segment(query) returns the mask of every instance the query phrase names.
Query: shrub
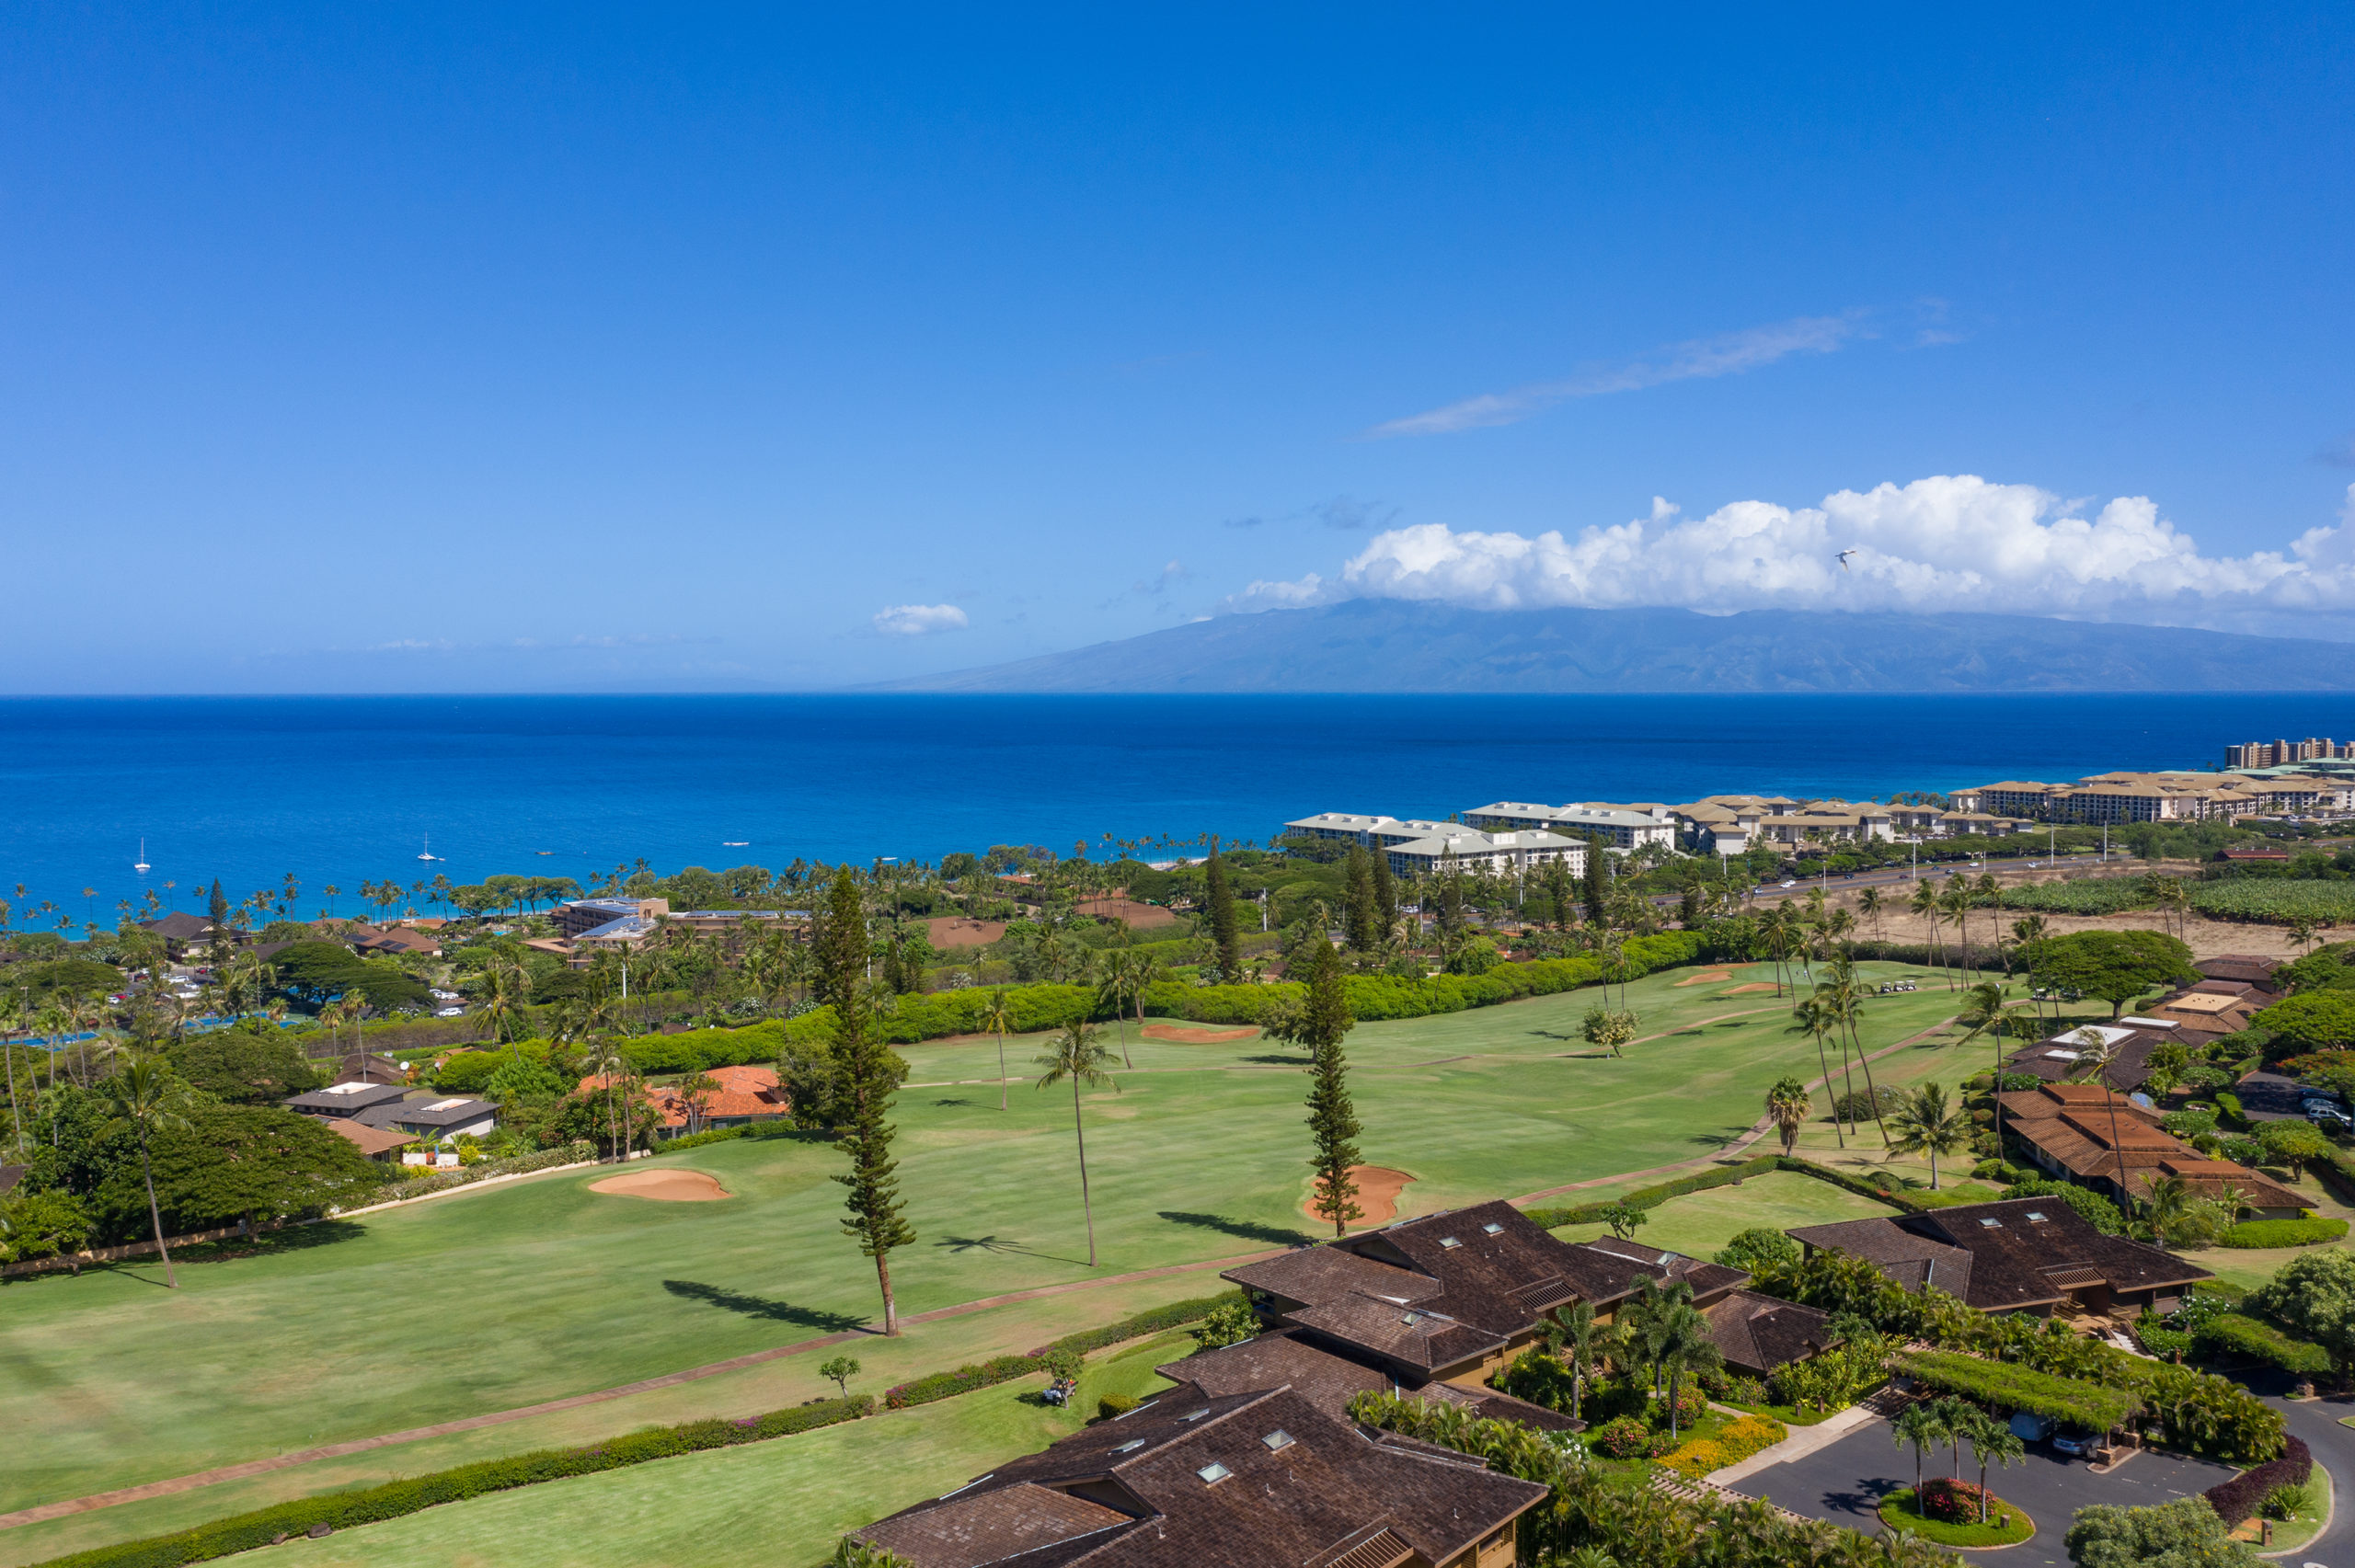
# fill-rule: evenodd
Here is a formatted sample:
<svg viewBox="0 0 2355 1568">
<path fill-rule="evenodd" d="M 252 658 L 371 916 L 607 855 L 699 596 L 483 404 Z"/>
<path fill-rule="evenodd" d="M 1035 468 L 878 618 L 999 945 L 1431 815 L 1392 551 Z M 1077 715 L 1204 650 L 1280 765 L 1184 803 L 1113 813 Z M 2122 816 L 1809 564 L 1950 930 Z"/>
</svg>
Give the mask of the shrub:
<svg viewBox="0 0 2355 1568">
<path fill-rule="evenodd" d="M 1690 1440 L 1669 1453 L 1663 1461 L 1668 1467 L 1696 1480 L 1726 1466 L 1739 1463 L 1783 1440 L 1788 1435 L 1782 1424 L 1765 1416 L 1747 1415 L 1729 1425 L 1716 1438 Z"/>
<path fill-rule="evenodd" d="M 2221 1127 L 2229 1130 L 2246 1129 L 2249 1125 L 2238 1095 L 2220 1089 L 2213 1096 Z"/>
<path fill-rule="evenodd" d="M 1139 1402 L 1132 1397 L 1119 1394 L 1106 1394 L 1098 1400 L 1098 1413 L 1102 1419 L 1112 1419 L 1134 1410 Z"/>
<path fill-rule="evenodd" d="M 2205 1357 L 2265 1363 L 2288 1373 L 2311 1378 L 2328 1374 L 2332 1363 L 2323 1347 L 2292 1337 L 2261 1321 L 2238 1313 L 2224 1312 L 2209 1316 L 2191 1332 L 2194 1349 Z"/>
<path fill-rule="evenodd" d="M 1204 1350 L 1222 1348 L 1254 1337 L 1260 1331 L 1257 1315 L 1247 1304 L 1240 1300 L 1223 1301 L 1212 1308 L 1195 1332 L 1195 1337 Z"/>
<path fill-rule="evenodd" d="M 1736 1461 L 1729 1458 L 1717 1441 L 1705 1439 L 1686 1443 L 1666 1455 L 1662 1461 L 1667 1468 L 1696 1480 Z"/>
<path fill-rule="evenodd" d="M 2263 1518 L 2278 1521 L 2292 1520 L 2315 1505 L 2315 1496 L 2310 1483 L 2285 1482 L 2274 1487 L 2260 1503 L 2258 1512 Z"/>
<path fill-rule="evenodd" d="M 2310 1479 L 2313 1464 L 2311 1451 L 2303 1440 L 2293 1436 L 2288 1437 L 2285 1451 L 2279 1457 L 2254 1467 L 2202 1494 L 2216 1518 L 2228 1529 L 2257 1514 L 2263 1502 L 2276 1488 L 2287 1484 L 2303 1485 Z"/>
<path fill-rule="evenodd" d="M 1982 1491 L 1978 1484 L 1955 1478 L 1929 1479 L 1916 1496 L 1917 1509 L 1925 1517 L 1950 1523 L 1977 1523 L 1980 1517 Z"/>
<path fill-rule="evenodd" d="M 1832 1114 L 1840 1119 L 1854 1122 L 1873 1120 L 1876 1115 L 1876 1096 L 1864 1091 L 1855 1091 L 1837 1097 L 1832 1104 Z M 1905 1104 L 1905 1093 L 1890 1085 L 1879 1085 L 1877 1093 L 1878 1114 L 1883 1116 L 1893 1115 Z"/>
<path fill-rule="evenodd" d="M 505 1175 L 517 1174 L 595 1160 L 595 1146 L 583 1140 L 531 1154 L 485 1162 L 382 1187 L 369 1196 L 372 1203 L 396 1201 Z"/>
<path fill-rule="evenodd" d="M 2016 1364 L 1991 1361 L 1952 1352 L 1932 1351 L 1897 1357 L 1896 1365 L 1938 1392 L 1955 1394 L 2002 1411 L 2032 1413 L 2101 1433 L 2122 1424 L 2142 1402 L 2133 1392 L 2095 1382 L 2041 1373 Z"/>
<path fill-rule="evenodd" d="M 2187 1140 L 2214 1131 L 2217 1125 L 2217 1115 L 2212 1109 L 2191 1107 L 2167 1114 L 2162 1119 L 2162 1127 L 2168 1134 Z"/>
<path fill-rule="evenodd" d="M 1643 1456 L 1652 1436 L 1648 1426 L 1630 1416 L 1620 1416 L 1605 1423 L 1590 1433 L 1587 1439 L 1590 1446 L 1608 1459 L 1624 1459 Z"/>
<path fill-rule="evenodd" d="M 2104 1235 L 2120 1235 L 2124 1230 L 2124 1219 L 2115 1202 L 2091 1190 L 2070 1183 L 2056 1182 L 2038 1176 L 2031 1176 L 2011 1185 L 2006 1197 L 2051 1196 L 2066 1206 Z"/>
<path fill-rule="evenodd" d="M 2067 1552 L 2077 1568 L 2136 1568 L 2150 1563 L 2224 1564 L 2252 1561 L 2251 1555 L 2230 1543 L 2227 1526 L 2196 1499 L 2185 1498 L 2174 1503 L 2145 1508 L 2131 1508 L 2111 1505 L 2092 1505 L 2079 1510 L 2063 1540 Z"/>
<path fill-rule="evenodd" d="M 1753 1272 L 1764 1266 L 1797 1265 L 1803 1252 L 1798 1242 L 1781 1230 L 1770 1228 L 1754 1228 L 1742 1230 L 1730 1239 L 1727 1246 L 1717 1253 L 1713 1261 L 1721 1265 Z"/>
<path fill-rule="evenodd" d="M 2305 1219 L 2252 1220 L 2234 1225 L 2223 1235 L 2223 1244 L 2232 1248 L 2260 1249 L 2306 1245 L 2339 1240 L 2348 1234 L 2349 1221 L 2334 1219 L 2310 1218 Z"/>
</svg>

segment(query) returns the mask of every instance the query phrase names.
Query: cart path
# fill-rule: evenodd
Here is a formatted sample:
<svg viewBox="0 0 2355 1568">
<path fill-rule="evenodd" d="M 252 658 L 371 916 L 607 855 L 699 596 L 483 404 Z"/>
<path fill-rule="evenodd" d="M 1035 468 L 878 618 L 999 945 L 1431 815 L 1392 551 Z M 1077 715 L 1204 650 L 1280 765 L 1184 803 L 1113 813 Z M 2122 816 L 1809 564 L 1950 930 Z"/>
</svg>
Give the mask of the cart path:
<svg viewBox="0 0 2355 1568">
<path fill-rule="evenodd" d="M 367 1437 L 318 1446 L 123 1488 L 40 1505 L 0 1516 L 1 1530 L 253 1477 L 309 1463 L 552 1414 L 722 1375 L 808 1352 L 875 1336 L 879 1331 L 862 1329 L 832 1333 L 591 1392 Z M 1093 1279 L 1083 1279 L 993 1296 L 903 1317 L 903 1323 L 931 1322 L 1017 1303 L 1122 1284 L 1232 1267 L 1281 1254 L 1282 1247 L 1197 1263 L 1168 1265 Z M 1700 1168 L 1748 1149 L 1772 1128 L 1763 1116 L 1743 1137 L 1717 1152 L 1644 1171 L 1609 1175 L 1545 1189 L 1509 1200 L 1521 1206 L 1563 1193 Z M 1949 1017 L 1871 1055 L 1874 1060 L 1917 1043 L 1955 1021 Z M 1684 1026 L 1689 1029 L 1775 1008 L 1767 1007 L 1724 1014 Z M 1825 1087 L 1825 1080 L 1817 1079 L 1809 1089 Z M 1656 1040 L 1679 1031 L 1646 1037 Z"/>
</svg>

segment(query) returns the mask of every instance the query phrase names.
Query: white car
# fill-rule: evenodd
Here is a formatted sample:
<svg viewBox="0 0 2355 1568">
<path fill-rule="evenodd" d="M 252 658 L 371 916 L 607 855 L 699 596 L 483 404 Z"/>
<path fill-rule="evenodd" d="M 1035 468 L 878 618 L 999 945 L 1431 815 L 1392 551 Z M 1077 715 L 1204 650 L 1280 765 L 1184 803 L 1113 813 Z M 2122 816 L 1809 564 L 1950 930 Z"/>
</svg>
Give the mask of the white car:
<svg viewBox="0 0 2355 1568">
<path fill-rule="evenodd" d="M 463 1016 L 465 1011 L 462 1007 L 454 1006 L 448 1006 L 437 1010 L 435 1016 L 446 1018 Z"/>
<path fill-rule="evenodd" d="M 1778 886 L 1782 888 L 1789 888 L 1797 885 L 1794 879 L 1785 879 Z"/>
<path fill-rule="evenodd" d="M 430 993 L 432 998 L 444 1001 L 455 1001 L 460 1000 L 460 994 L 455 992 L 439 989 L 431 989 Z"/>
</svg>

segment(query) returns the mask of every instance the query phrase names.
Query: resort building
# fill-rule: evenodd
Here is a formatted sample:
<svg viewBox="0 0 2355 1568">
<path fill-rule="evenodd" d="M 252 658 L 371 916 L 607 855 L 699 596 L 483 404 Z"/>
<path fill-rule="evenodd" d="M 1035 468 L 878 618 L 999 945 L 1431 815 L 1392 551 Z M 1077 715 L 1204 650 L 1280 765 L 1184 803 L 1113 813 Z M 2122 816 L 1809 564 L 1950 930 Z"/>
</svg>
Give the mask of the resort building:
<svg viewBox="0 0 2355 1568">
<path fill-rule="evenodd" d="M 1673 849 L 1677 837 L 1675 813 L 1664 805 L 1619 806 L 1602 803 L 1572 803 L 1560 806 L 1499 801 L 1464 813 L 1465 822 L 1477 829 L 1547 831 L 1583 839 L 1627 853 L 1650 844 Z"/>
<path fill-rule="evenodd" d="M 1923 1214 L 1877 1218 L 1793 1229 L 1786 1233 L 1801 1242 L 1808 1255 L 1834 1249 L 1862 1258 L 1912 1294 L 1934 1286 L 1982 1311 L 2051 1315 L 2056 1310 L 2105 1314 L 2147 1307 L 2163 1313 L 2176 1310 L 2187 1287 L 2213 1276 L 2161 1248 L 2102 1234 L 2065 1205 L 2050 1198 L 2023 1198 L 1951 1207 Z"/>
<path fill-rule="evenodd" d="M 2224 768 L 2236 770 L 2272 767 L 2320 760 L 2355 759 L 2355 744 L 2339 744 L 2327 738 L 2309 738 L 2296 742 L 2280 738 L 2270 742 L 2252 741 L 2224 747 Z"/>
<path fill-rule="evenodd" d="M 962 1487 L 856 1531 L 854 1539 L 920 1568 L 1194 1568 L 1205 1564 L 1309 1564 L 1320 1568 L 1515 1568 L 1517 1519 L 1548 1495 L 1545 1486 L 1490 1471 L 1479 1459 L 1336 1419 L 1295 1389 L 1281 1386 L 1215 1396 L 1189 1382 L 1165 1391 L 1116 1419 L 1097 1423 L 1034 1454 L 1012 1459 Z"/>
<path fill-rule="evenodd" d="M 1564 862 L 1571 877 L 1584 876 L 1588 846 L 1582 841 L 1543 831 L 1487 832 L 1446 824 L 1446 831 L 1389 843 L 1384 851 L 1392 873 L 1398 876 L 1436 876 L 1448 871 L 1482 872 L 1499 876 L 1521 876 L 1548 863 Z"/>
<path fill-rule="evenodd" d="M 1321 813 L 1281 824 L 1283 835 L 1298 835 L 1353 843 L 1372 849 L 1410 841 L 1462 830 L 1460 823 L 1339 813 Z"/>
<path fill-rule="evenodd" d="M 2003 1109 L 2005 1129 L 2047 1173 L 2138 1204 L 2146 1201 L 2156 1180 L 2170 1176 L 2181 1179 L 2199 1196 L 2215 1198 L 2234 1191 L 2263 1218 L 2297 1218 L 2304 1211 L 2301 1198 L 2244 1165 L 2211 1158 L 2163 1130 L 2156 1114 L 2097 1084 L 2048 1083 L 2034 1091 L 2005 1093 L 1995 1096 Z"/>
<path fill-rule="evenodd" d="M 534 941 L 526 944 L 566 956 L 574 967 L 585 967 L 599 950 L 629 952 L 668 925 L 704 938 L 750 928 L 769 929 L 783 920 L 807 920 L 806 910 L 733 910 L 671 911 L 666 898 L 599 898 L 570 900 L 558 905 L 551 912 L 560 936 L 555 942 Z"/>
</svg>

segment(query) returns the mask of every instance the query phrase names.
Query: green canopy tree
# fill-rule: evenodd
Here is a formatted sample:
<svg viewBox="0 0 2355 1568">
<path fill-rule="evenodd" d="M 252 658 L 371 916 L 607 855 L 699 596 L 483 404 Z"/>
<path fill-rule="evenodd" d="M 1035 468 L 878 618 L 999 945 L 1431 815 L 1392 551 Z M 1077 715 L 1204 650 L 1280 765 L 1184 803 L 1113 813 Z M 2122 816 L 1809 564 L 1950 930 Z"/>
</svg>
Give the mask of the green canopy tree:
<svg viewBox="0 0 2355 1568">
<path fill-rule="evenodd" d="M 167 1288 L 177 1288 L 176 1272 L 170 1259 L 157 1202 L 151 1150 L 158 1134 L 185 1126 L 185 1111 L 194 1099 L 190 1091 L 159 1058 L 143 1057 L 131 1059 L 102 1082 L 101 1097 L 111 1116 L 111 1124 L 127 1128 L 136 1140 L 154 1240 L 166 1268 Z M 213 897 L 221 898 L 216 880 Z"/>
<path fill-rule="evenodd" d="M 2355 991 L 2333 990 L 2302 992 L 2254 1014 L 2252 1023 L 2273 1036 L 2268 1055 L 2280 1058 L 2355 1047 Z"/>
<path fill-rule="evenodd" d="M 1351 845 L 1347 858 L 1345 875 L 1344 926 L 1348 946 L 1361 955 L 1372 951 L 1380 940 L 1381 929 L 1375 897 L 1371 857 L 1363 845 Z"/>
<path fill-rule="evenodd" d="M 167 1056 L 176 1072 L 196 1091 L 230 1104 L 277 1105 L 288 1097 L 321 1087 L 328 1076 L 305 1059 L 293 1041 L 274 1026 L 232 1027 L 183 1036 L 167 1047 Z"/>
<path fill-rule="evenodd" d="M 2031 977 L 2042 985 L 2070 989 L 2110 1002 L 2115 1018 L 2131 1000 L 2175 984 L 2190 984 L 2200 979 L 2188 944 L 2156 931 L 2087 931 L 2041 939 L 2022 948 Z"/>
<path fill-rule="evenodd" d="M 352 1207 L 355 1199 L 381 1183 L 386 1173 L 350 1142 L 317 1120 L 266 1105 L 196 1104 L 183 1111 L 179 1125 L 158 1132 L 153 1143 L 154 1179 L 160 1207 L 173 1215 L 176 1228 L 194 1230 L 243 1221 L 249 1226 L 281 1221 L 332 1207 Z"/>
</svg>

